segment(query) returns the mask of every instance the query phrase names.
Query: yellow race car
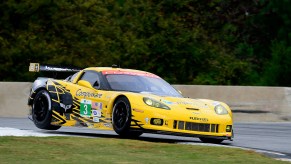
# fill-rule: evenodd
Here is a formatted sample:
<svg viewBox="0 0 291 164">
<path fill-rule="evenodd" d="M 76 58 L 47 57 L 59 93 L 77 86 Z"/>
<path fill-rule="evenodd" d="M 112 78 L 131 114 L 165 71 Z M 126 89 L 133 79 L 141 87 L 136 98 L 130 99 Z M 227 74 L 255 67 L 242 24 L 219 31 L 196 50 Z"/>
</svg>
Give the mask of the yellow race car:
<svg viewBox="0 0 291 164">
<path fill-rule="evenodd" d="M 185 98 L 175 89 L 168 83 L 158 76 L 148 72 L 136 70 L 111 67 L 91 67 L 81 70 L 72 70 L 77 72 L 64 80 L 58 80 L 50 78 L 38 78 L 33 84 L 28 102 L 31 110 L 30 118 L 38 128 L 50 130 L 56 130 L 63 126 L 82 126 L 90 128 L 109 130 L 113 130 L 121 136 L 130 137 L 137 137 L 144 133 L 153 133 L 199 137 L 204 142 L 220 143 L 224 140 L 232 140 L 233 136 L 233 122 L 231 109 L 225 103 L 211 100 Z M 35 63 L 30 66 L 31 71 L 66 71 L 69 69 L 44 66 Z"/>
</svg>

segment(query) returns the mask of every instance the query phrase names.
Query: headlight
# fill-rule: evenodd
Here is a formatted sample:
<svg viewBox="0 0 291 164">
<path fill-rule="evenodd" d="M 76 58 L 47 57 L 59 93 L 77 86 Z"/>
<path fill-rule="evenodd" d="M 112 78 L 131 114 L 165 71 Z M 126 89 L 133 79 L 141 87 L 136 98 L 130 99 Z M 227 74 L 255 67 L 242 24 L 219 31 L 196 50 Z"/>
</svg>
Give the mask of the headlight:
<svg viewBox="0 0 291 164">
<path fill-rule="evenodd" d="M 170 108 L 164 104 L 156 100 L 146 97 L 143 98 L 144 103 L 148 105 L 149 106 L 150 106 L 163 109 L 170 110 Z"/>
<path fill-rule="evenodd" d="M 223 115 L 228 114 L 228 113 L 227 109 L 223 106 L 219 104 L 220 105 L 216 105 L 214 111 L 215 109 L 215 112 L 219 115 Z"/>
</svg>

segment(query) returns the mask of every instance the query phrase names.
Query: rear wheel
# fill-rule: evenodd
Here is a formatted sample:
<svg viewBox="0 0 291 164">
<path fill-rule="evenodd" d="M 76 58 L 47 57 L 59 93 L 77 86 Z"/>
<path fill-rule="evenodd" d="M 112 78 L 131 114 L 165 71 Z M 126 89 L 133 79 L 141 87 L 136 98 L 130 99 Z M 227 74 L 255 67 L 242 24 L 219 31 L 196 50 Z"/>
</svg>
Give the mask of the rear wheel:
<svg viewBox="0 0 291 164">
<path fill-rule="evenodd" d="M 51 125 L 52 114 L 51 107 L 51 99 L 49 94 L 46 90 L 42 90 L 38 92 L 35 97 L 32 106 L 32 116 L 34 123 L 37 127 L 41 129 L 52 130 L 56 130 L 60 128 L 62 126 L 59 126 Z"/>
<path fill-rule="evenodd" d="M 143 133 L 140 131 L 130 131 L 131 115 L 131 108 L 129 100 L 125 97 L 118 98 L 114 105 L 113 109 L 112 118 L 112 123 L 114 131 L 118 134 L 123 137 L 132 138 L 138 137 Z"/>
<path fill-rule="evenodd" d="M 209 138 L 203 137 L 198 138 L 203 142 L 206 143 L 213 143 L 218 144 L 222 142 L 224 140 L 222 139 Z"/>
</svg>

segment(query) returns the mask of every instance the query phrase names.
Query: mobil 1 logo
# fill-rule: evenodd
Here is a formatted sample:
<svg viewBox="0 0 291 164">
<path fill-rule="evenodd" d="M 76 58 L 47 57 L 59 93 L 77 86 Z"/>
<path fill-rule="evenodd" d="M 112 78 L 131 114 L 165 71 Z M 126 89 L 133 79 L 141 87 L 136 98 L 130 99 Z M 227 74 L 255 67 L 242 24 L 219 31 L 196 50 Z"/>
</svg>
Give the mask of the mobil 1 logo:
<svg viewBox="0 0 291 164">
<path fill-rule="evenodd" d="M 80 108 L 80 115 L 83 117 L 90 117 L 91 115 L 91 104 L 92 104 L 91 100 L 82 99 L 81 101 Z"/>
</svg>

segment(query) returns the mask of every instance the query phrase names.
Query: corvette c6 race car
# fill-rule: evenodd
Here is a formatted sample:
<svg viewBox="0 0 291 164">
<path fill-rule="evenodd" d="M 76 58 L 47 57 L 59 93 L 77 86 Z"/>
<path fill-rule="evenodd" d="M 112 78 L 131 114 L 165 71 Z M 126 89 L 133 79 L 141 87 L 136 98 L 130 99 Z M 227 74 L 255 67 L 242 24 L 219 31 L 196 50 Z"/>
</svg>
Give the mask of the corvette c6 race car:
<svg viewBox="0 0 291 164">
<path fill-rule="evenodd" d="M 113 130 L 121 136 L 128 137 L 137 137 L 143 133 L 154 133 L 176 135 L 198 137 L 204 142 L 220 143 L 224 140 L 232 140 L 233 135 L 232 130 L 233 125 L 231 109 L 225 103 L 206 99 L 195 99 L 185 98 L 168 83 L 158 76 L 148 72 L 129 69 L 124 69 L 113 67 L 92 67 L 81 70 L 70 70 L 77 72 L 64 80 L 59 80 L 39 77 L 34 81 L 29 98 L 28 103 L 31 109 L 29 117 L 39 129 L 56 130 L 63 126 L 81 126 L 91 128 L 109 130 Z M 31 71 L 66 71 L 66 69 L 50 67 L 32 63 L 30 67 Z"/>
</svg>

